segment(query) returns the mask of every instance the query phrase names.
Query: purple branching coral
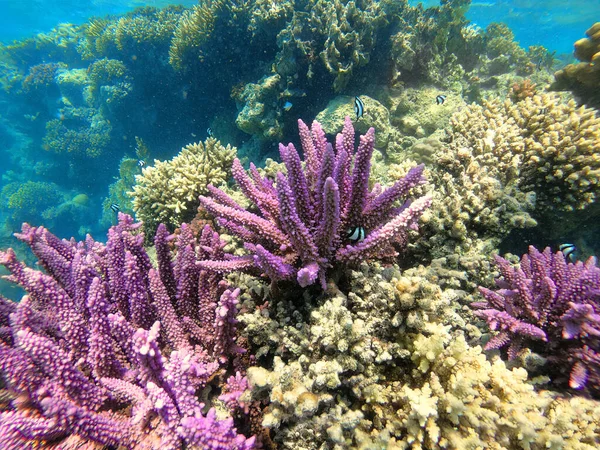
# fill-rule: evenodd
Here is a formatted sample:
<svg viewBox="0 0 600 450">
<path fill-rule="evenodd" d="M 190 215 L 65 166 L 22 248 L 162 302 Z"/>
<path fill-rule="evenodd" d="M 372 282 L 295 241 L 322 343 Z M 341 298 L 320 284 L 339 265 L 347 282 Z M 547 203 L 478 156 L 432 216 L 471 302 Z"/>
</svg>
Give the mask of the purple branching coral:
<svg viewBox="0 0 600 450">
<path fill-rule="evenodd" d="M 200 196 L 201 205 L 218 218 L 218 223 L 243 240 L 250 255 L 200 262 L 202 268 L 220 272 L 257 267 L 273 281 L 296 278 L 302 287 L 312 284 L 318 279 L 325 287 L 326 272 L 335 262 L 352 263 L 371 258 L 383 258 L 397 255 L 394 245 L 406 246 L 408 229 L 416 229 L 418 219 L 431 202 L 430 197 L 421 197 L 414 201 L 407 200 L 399 207 L 396 202 L 407 197 L 412 188 L 423 183 L 423 165 L 416 166 L 402 179 L 386 190 L 377 184 L 370 190 L 369 183 L 371 160 L 375 140 L 373 127 L 360 137 L 358 149 L 354 152 L 355 133 L 351 120 L 347 116 L 342 132 L 337 135 L 335 148 L 327 141 L 321 125 L 315 121 L 311 129 L 299 119 L 299 131 L 304 157 L 303 162 L 293 144 L 279 146 L 281 158 L 287 170 L 287 174 L 277 173 L 276 185 L 261 176 L 252 163 L 249 176 L 237 158 L 233 163 L 232 174 L 244 195 L 255 205 L 256 213 L 247 211 L 221 190 L 209 185 L 212 197 Z M 364 239 L 348 239 L 351 234 L 358 236 L 365 233 Z"/>
<path fill-rule="evenodd" d="M 173 239 L 163 226 L 159 226 L 155 239 L 158 270 L 154 269 L 142 245 L 143 237 L 129 216 L 119 213 L 119 224 L 110 229 L 106 246 L 88 237 L 85 242 L 60 240 L 44 228 L 25 225 L 17 237 L 29 245 L 45 272 L 28 268 L 18 261 L 13 251 L 0 252 L 0 262 L 12 273 L 7 277 L 28 291 L 19 304 L 0 298 L 0 370 L 5 386 L 14 398 L 0 415 L 0 447 L 7 449 L 28 448 L 41 441 L 55 443 L 73 437 L 119 448 L 174 449 L 249 449 L 254 447 L 254 439 L 237 433 L 231 417 L 218 419 L 215 410 L 199 400 L 203 390 L 230 369 L 243 371 L 240 354 L 244 351 L 236 345 L 235 305 L 240 290 L 230 290 L 218 274 L 201 270 L 196 266 L 196 260 L 222 256 L 223 244 L 216 233 L 206 227 L 197 243 L 189 227 L 184 226 L 175 243 L 178 249 L 173 261 L 169 241 Z M 226 384 L 229 394 L 222 402 L 233 410 L 244 407 L 236 403 L 246 379 L 238 373 Z"/>
<path fill-rule="evenodd" d="M 600 270 L 596 265 L 596 259 L 592 257 L 584 263 L 580 261 L 573 263 L 567 262 L 562 252 L 552 253 L 550 247 L 541 252 L 530 245 L 528 254 L 523 255 L 519 267 L 514 267 L 506 260 L 496 255 L 496 264 L 503 278 L 495 280 L 500 289 L 493 291 L 483 287 L 478 288 L 487 301 L 471 304 L 478 309 L 474 314 L 485 319 L 492 330 L 499 331 L 486 345 L 485 350 L 508 346 L 508 357 L 513 360 L 528 343 L 550 361 L 554 370 L 558 373 L 557 382 L 569 375 L 569 386 L 576 389 L 586 387 L 595 395 L 600 394 Z"/>
</svg>

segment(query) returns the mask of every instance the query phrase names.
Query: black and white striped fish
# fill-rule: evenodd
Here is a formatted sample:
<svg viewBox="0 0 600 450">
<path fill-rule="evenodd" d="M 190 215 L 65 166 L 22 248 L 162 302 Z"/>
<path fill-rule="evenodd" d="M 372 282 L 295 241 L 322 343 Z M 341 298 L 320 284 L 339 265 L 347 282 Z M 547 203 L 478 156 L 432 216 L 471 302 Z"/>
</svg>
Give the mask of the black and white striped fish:
<svg viewBox="0 0 600 450">
<path fill-rule="evenodd" d="M 366 235 L 366 233 L 364 227 L 352 227 L 347 230 L 346 238 L 353 243 L 355 243 L 363 241 Z"/>
<path fill-rule="evenodd" d="M 120 211 L 120 206 L 116 203 L 112 203 L 110 206 L 110 208 L 113 212 L 118 213 L 119 209 Z"/>
<path fill-rule="evenodd" d="M 211 127 L 208 127 L 207 130 L 207 136 L 209 137 L 213 137 L 213 131 Z"/>
<path fill-rule="evenodd" d="M 362 100 L 357 96 L 355 96 L 354 105 L 354 109 L 356 116 L 356 120 L 360 119 L 364 114 L 364 104 Z"/>
<path fill-rule="evenodd" d="M 576 254 L 577 250 L 575 245 L 570 243 L 560 244 L 559 249 L 562 253 L 567 261 L 575 263 L 577 255 Z"/>
<path fill-rule="evenodd" d="M 436 96 L 436 102 L 438 105 L 442 105 L 445 101 L 446 99 L 446 95 L 440 95 Z"/>
<path fill-rule="evenodd" d="M 146 163 L 144 160 L 138 160 L 138 161 L 137 165 L 141 168 L 145 167 Z"/>
</svg>

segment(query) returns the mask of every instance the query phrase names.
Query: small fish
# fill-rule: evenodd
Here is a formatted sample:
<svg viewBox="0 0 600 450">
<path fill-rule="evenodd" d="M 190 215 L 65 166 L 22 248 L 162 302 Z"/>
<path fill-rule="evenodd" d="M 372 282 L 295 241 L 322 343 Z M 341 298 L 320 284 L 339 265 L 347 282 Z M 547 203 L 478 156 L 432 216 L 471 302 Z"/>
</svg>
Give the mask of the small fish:
<svg viewBox="0 0 600 450">
<path fill-rule="evenodd" d="M 144 160 L 138 160 L 138 161 L 137 165 L 141 168 L 145 167 L 146 163 Z"/>
<path fill-rule="evenodd" d="M 560 244 L 559 249 L 563 254 L 566 259 L 571 262 L 575 262 L 576 258 L 576 254 L 577 250 L 575 245 L 570 243 Z"/>
<path fill-rule="evenodd" d="M 446 99 L 446 95 L 439 95 L 437 96 L 436 97 L 436 104 L 441 105 L 443 105 Z"/>
<path fill-rule="evenodd" d="M 207 133 L 208 137 L 213 137 L 214 135 L 213 136 L 213 131 L 211 127 L 208 127 L 207 129 Z"/>
<path fill-rule="evenodd" d="M 346 234 L 347 239 L 354 243 L 363 241 L 366 235 L 366 233 L 364 227 L 352 227 L 347 230 L 347 236 Z"/>
<path fill-rule="evenodd" d="M 196 137 L 196 134 L 195 133 L 191 133 L 192 138 L 193 137 Z"/>
<path fill-rule="evenodd" d="M 364 114 L 364 104 L 362 100 L 357 96 L 356 95 L 354 102 L 354 110 L 356 114 L 356 120 L 360 119 Z"/>
<path fill-rule="evenodd" d="M 286 112 L 290 110 L 293 106 L 293 105 L 290 101 L 286 101 L 283 107 L 283 108 Z"/>
<path fill-rule="evenodd" d="M 110 206 L 110 208 L 113 212 L 118 213 L 119 209 L 120 211 L 120 206 L 116 203 L 112 203 Z"/>
</svg>

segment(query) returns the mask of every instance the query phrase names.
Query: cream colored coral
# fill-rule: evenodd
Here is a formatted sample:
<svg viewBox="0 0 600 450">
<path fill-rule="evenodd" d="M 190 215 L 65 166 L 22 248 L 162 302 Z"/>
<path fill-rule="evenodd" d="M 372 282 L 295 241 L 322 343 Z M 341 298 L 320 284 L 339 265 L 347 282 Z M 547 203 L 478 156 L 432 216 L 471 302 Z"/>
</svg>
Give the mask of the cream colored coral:
<svg viewBox="0 0 600 450">
<path fill-rule="evenodd" d="M 154 160 L 154 165 L 144 168 L 141 175 L 136 176 L 136 182 L 130 194 L 133 198 L 133 207 L 137 218 L 143 221 L 147 230 L 152 230 L 160 223 L 164 223 L 173 227 L 177 227 L 185 220 L 190 220 L 194 217 L 198 202 L 198 196 L 205 193 L 207 184 L 218 185 L 225 182 L 230 174 L 230 168 L 237 150 L 229 145 L 225 148 L 217 139 L 209 138 L 203 143 L 196 143 L 190 144 L 183 148 L 179 154 L 171 160 L 167 161 Z"/>
<path fill-rule="evenodd" d="M 280 449 L 356 448 L 361 449 L 573 449 L 592 450 L 600 433 L 600 402 L 580 398 L 562 398 L 559 394 L 536 390 L 527 380 L 527 372 L 521 368 L 509 370 L 500 359 L 488 360 L 482 349 L 467 342 L 473 335 L 467 312 L 459 307 L 461 276 L 436 263 L 401 272 L 397 268 L 363 264 L 349 275 L 347 296 L 333 287 L 317 301 L 304 290 L 301 307 L 297 294 L 274 296 L 267 312 L 251 310 L 248 296 L 243 306 L 254 312 L 239 316 L 250 341 L 272 342 L 269 352 L 274 355 L 273 369 L 249 368 L 248 373 L 254 397 L 270 400 L 262 424 L 277 431 L 271 434 Z"/>
</svg>

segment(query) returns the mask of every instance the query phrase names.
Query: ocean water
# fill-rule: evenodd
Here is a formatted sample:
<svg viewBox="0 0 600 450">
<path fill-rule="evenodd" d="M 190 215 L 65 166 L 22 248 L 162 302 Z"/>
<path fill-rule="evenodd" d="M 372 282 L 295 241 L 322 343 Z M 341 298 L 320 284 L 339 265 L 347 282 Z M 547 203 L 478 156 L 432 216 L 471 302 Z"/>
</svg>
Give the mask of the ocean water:
<svg viewBox="0 0 600 450">
<path fill-rule="evenodd" d="M 600 269 L 594 268 L 600 247 L 600 1 L 535 1 L 253 0 L 147 1 L 0 0 L 0 276 L 0 448 L 158 448 L 168 442 L 175 448 L 214 448 L 193 434 L 213 420 L 208 408 L 217 407 L 219 421 L 206 435 L 237 426 L 228 448 L 252 448 L 254 440 L 267 449 L 424 448 L 600 448 Z M 242 288 L 239 301 L 217 299 L 232 261 L 251 275 L 230 274 L 228 286 Z M 128 323 L 129 341 L 148 339 L 142 348 L 118 348 L 116 314 Z M 152 244 L 160 223 L 174 236 L 164 241 L 162 258 L 173 258 L 172 275 Z M 237 334 L 232 312 L 238 304 L 241 356 L 233 339 L 225 351 L 214 342 Z M 191 384 L 184 401 L 170 381 L 175 376 Z M 27 266 L 46 275 L 22 275 L 8 248 Z M 201 232 L 209 224 L 222 235 L 221 247 Z M 564 432 L 554 409 L 578 424 Z M 65 242 L 54 241 L 22 224 L 44 228 Z M 235 397 L 251 380 L 254 397 Z M 359 157 L 371 141 L 375 152 L 364 162 Z M 224 189 L 236 202 L 210 190 L 209 183 Z M 298 119 L 321 128 L 299 131 Z M 526 253 L 518 273 L 508 268 Z M 148 331 L 156 319 L 166 331 Z M 298 149 L 302 164 L 295 160 L 289 142 Z M 79 391 L 95 392 L 100 400 L 91 400 Z M 131 228 L 124 213 L 143 225 Z M 150 347 L 159 354 L 155 361 L 146 357 Z M 189 354 L 179 369 L 176 357 Z M 547 408 L 546 394 L 557 403 Z"/>
</svg>

